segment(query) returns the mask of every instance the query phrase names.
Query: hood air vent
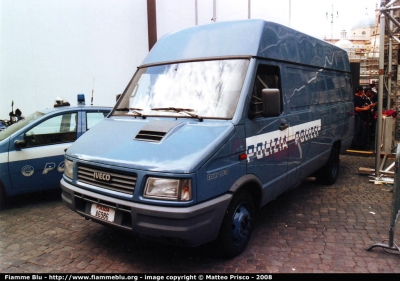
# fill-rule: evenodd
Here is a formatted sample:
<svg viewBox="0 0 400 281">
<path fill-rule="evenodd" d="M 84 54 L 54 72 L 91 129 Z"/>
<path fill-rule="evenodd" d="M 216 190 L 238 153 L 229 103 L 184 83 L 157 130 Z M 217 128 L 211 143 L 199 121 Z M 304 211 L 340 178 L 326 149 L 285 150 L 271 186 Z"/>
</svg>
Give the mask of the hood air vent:
<svg viewBox="0 0 400 281">
<path fill-rule="evenodd" d="M 160 142 L 165 135 L 167 133 L 163 132 L 158 132 L 142 130 L 136 135 L 135 139 L 138 140 L 145 140 L 149 141 Z"/>
<path fill-rule="evenodd" d="M 155 121 L 148 123 L 142 128 L 137 135 L 136 134 L 135 140 L 147 141 L 152 142 L 160 142 L 169 131 L 173 128 L 181 123 L 182 122 L 160 121 Z"/>
</svg>

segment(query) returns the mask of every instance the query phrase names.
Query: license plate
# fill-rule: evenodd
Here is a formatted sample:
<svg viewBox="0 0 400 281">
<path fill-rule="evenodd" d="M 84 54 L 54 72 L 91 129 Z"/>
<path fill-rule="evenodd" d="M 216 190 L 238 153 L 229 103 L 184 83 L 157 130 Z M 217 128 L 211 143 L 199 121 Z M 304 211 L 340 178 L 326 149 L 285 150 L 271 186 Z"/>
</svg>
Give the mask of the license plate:
<svg viewBox="0 0 400 281">
<path fill-rule="evenodd" d="M 93 203 L 91 207 L 91 211 L 90 214 L 95 217 L 105 221 L 114 222 L 115 214 L 115 210 L 105 206 Z"/>
</svg>

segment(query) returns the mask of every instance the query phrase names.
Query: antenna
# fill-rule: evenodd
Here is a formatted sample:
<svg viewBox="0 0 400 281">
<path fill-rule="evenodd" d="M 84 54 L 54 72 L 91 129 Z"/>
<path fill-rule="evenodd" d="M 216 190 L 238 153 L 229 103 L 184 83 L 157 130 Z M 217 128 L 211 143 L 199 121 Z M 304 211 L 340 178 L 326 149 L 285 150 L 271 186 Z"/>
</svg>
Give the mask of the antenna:
<svg viewBox="0 0 400 281">
<path fill-rule="evenodd" d="M 333 29 L 334 17 L 335 13 L 334 15 L 333 3 L 332 5 L 331 14 L 330 13 L 331 19 L 331 44 L 333 41 Z M 336 17 L 338 20 L 339 14 L 338 16 L 338 11 L 336 11 Z M 326 16 L 328 20 L 328 12 L 326 12 Z"/>
<path fill-rule="evenodd" d="M 93 78 L 93 83 L 92 92 L 91 101 L 91 105 L 93 105 L 93 100 L 94 88 L 94 84 L 95 78 Z"/>
</svg>

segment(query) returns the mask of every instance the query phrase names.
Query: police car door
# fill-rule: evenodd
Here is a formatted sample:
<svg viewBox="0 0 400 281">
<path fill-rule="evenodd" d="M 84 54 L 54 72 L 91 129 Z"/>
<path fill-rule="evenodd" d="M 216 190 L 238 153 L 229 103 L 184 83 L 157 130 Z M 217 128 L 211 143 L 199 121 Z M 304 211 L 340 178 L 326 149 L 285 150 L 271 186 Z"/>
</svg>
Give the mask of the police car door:
<svg viewBox="0 0 400 281">
<path fill-rule="evenodd" d="M 33 126 L 29 126 L 19 135 L 10 140 L 9 165 L 10 177 L 13 189 L 30 189 L 33 191 L 44 189 L 59 188 L 59 183 L 61 179 L 64 168 L 64 155 L 65 151 L 77 138 L 77 130 L 78 112 L 70 112 L 62 114 L 56 115 L 41 121 Z M 16 140 L 21 145 L 14 145 Z"/>
<path fill-rule="evenodd" d="M 281 87 L 279 67 L 271 65 L 259 64 L 252 89 L 252 94 L 249 111 L 249 117 L 245 123 L 246 131 L 247 163 L 247 173 L 256 175 L 261 181 L 263 186 L 264 192 L 263 200 L 268 202 L 284 191 L 286 180 L 288 150 L 287 141 L 288 128 L 284 113 L 282 109 L 282 94 L 281 95 L 281 108 L 277 110 L 282 114 L 274 117 L 262 117 L 262 101 L 261 94 L 263 89 L 279 89 L 281 94 Z"/>
</svg>

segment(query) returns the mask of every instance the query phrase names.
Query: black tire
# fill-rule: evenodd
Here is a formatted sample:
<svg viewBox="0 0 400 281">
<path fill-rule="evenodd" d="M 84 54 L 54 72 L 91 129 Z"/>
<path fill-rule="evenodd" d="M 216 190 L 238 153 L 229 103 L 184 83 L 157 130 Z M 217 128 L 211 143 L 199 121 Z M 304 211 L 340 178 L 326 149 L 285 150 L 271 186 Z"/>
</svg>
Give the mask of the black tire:
<svg viewBox="0 0 400 281">
<path fill-rule="evenodd" d="M 6 206 L 6 195 L 4 187 L 2 183 L 0 181 L 0 210 L 3 210 Z"/>
<path fill-rule="evenodd" d="M 327 163 L 317 172 L 316 177 L 318 181 L 319 182 L 326 185 L 331 185 L 335 183 L 337 179 L 339 172 L 340 161 L 339 158 L 339 149 L 336 147 L 332 147 L 332 149 Z"/>
<path fill-rule="evenodd" d="M 217 243 L 225 257 L 232 258 L 242 253 L 246 248 L 252 234 L 254 221 L 255 209 L 252 196 L 246 191 L 239 191 L 233 198 L 228 208 L 222 223 Z"/>
</svg>

